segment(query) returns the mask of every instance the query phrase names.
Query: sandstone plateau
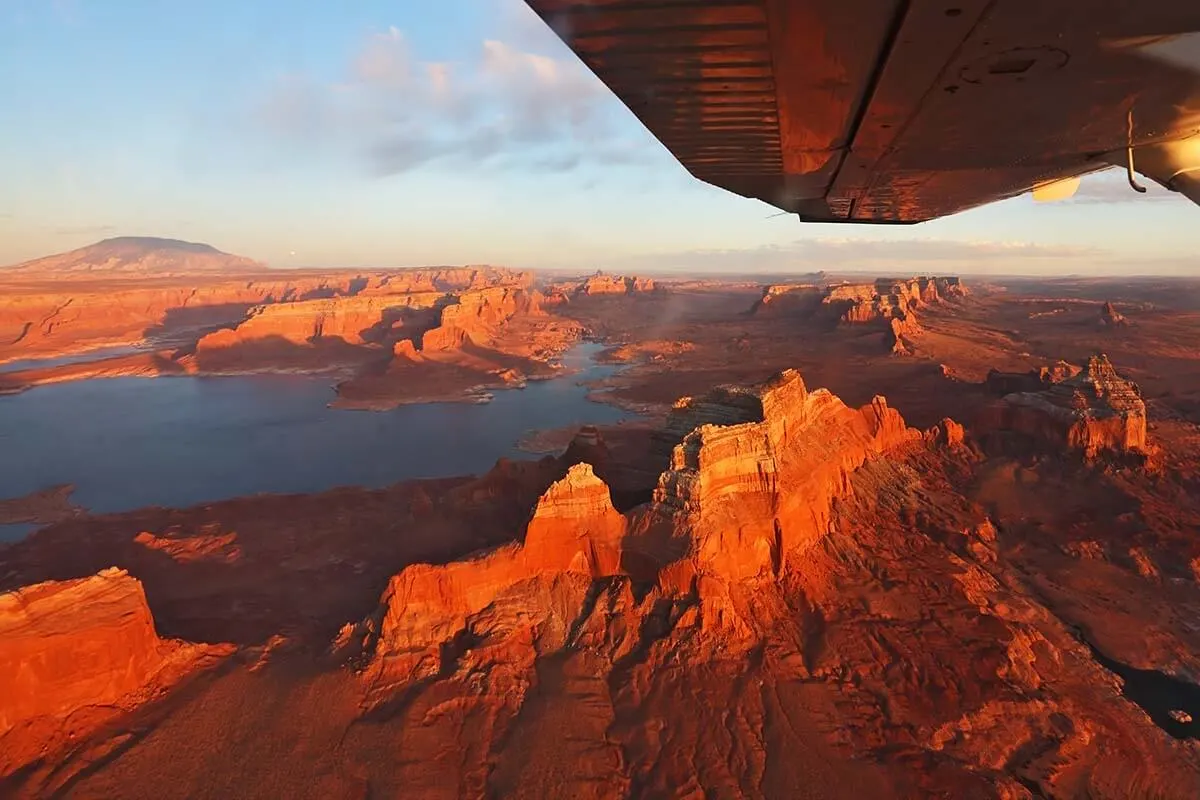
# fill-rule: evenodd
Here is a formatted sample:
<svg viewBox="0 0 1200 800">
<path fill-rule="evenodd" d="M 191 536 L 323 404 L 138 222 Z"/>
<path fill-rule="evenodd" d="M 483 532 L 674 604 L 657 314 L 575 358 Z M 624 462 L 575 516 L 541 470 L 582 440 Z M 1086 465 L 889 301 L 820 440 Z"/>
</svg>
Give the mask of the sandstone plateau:
<svg viewBox="0 0 1200 800">
<path fill-rule="evenodd" d="M 189 277 L 132 275 L 100 281 L 108 262 L 98 257 L 113 250 L 107 245 L 74 253 L 95 269 L 82 275 L 31 265 L 0 274 L 0 360 L 33 360 L 28 366 L 0 374 L 0 394 L 17 392 L 42 384 L 103 377 L 294 372 L 334 373 L 340 378 L 339 405 L 384 409 L 406 402 L 478 400 L 485 389 L 519 387 L 527 380 L 555 375 L 555 358 L 582 334 L 578 324 L 545 314 L 531 274 L 493 267 L 432 268 L 384 272 L 320 274 L 261 270 L 234 281 L 227 275 Z M 61 364 L 36 360 L 69 355 Z"/>
<path fill-rule="evenodd" d="M 1083 369 L 1064 363 L 1024 375 L 1007 376 L 1000 373 L 989 374 L 988 386 L 999 387 L 1004 399 L 985 410 L 979 425 L 980 429 L 1026 434 L 1053 448 L 1077 450 L 1092 459 L 1104 450 L 1117 454 L 1143 455 L 1147 453 L 1146 424 L 1146 407 L 1137 385 L 1120 377 L 1105 354 L 1090 357 Z"/>
<path fill-rule="evenodd" d="M 922 433 L 879 396 L 856 408 L 788 369 L 754 385 L 724 385 L 677 401 L 640 450 L 608 447 L 604 430 L 583 429 L 560 458 L 500 463 L 481 479 L 410 483 L 380 492 L 343 490 L 316 497 L 250 499 L 185 511 L 155 510 L 58 523 L 0 552 L 5 584 L 29 587 L 4 596 L 23 635 L 0 637 L 0 660 L 48 666 L 0 673 L 32 705 L 9 712 L 59 725 L 97 696 L 143 697 L 79 736 L 87 743 L 47 750 L 13 728 L 6 787 L 10 794 L 150 797 L 163 784 L 189 796 L 651 797 L 702 794 L 755 797 L 1194 797 L 1200 790 L 1200 759 L 1187 735 L 1174 738 L 1123 693 L 1112 659 L 1182 676 L 1200 675 L 1200 640 L 1169 608 L 1197 600 L 1196 579 L 1179 572 L 1200 549 L 1148 515 L 1120 537 L 1130 557 L 1088 543 L 1078 524 L 1061 534 L 1033 525 L 1038 493 L 1057 495 L 1059 516 L 1083 508 L 1061 482 L 1082 468 L 1067 460 L 1023 465 L 979 448 L 976 431 L 948 418 Z M 158 615 L 168 634 L 239 647 L 225 669 L 178 668 L 189 688 L 139 695 L 179 647 L 154 633 Z M 1078 494 L 1152 508 L 1167 486 L 1138 476 L 1088 472 Z M 1137 590 L 1141 608 L 1159 613 L 1146 641 L 1124 640 L 1103 604 L 1088 600 L 1102 574 L 1109 599 Z M 1132 398 L 1100 359 L 1070 377 L 1110 397 Z M 610 483 L 649 474 L 646 498 L 618 510 Z M 118 571 L 56 584 L 64 572 L 91 575 L 103 558 L 124 566 L 146 584 L 153 622 L 137 581 Z M 1036 470 L 1040 481 L 1003 482 L 1010 469 Z M 59 652 L 104 654 L 56 660 Z"/>
<path fill-rule="evenodd" d="M 1200 312 L 1183 283 L 1010 282 L 1002 288 L 940 279 L 843 283 L 812 275 L 764 291 L 758 279 L 661 282 L 655 290 L 589 296 L 573 281 L 541 287 L 526 274 L 476 267 L 306 276 L 304 289 L 243 303 L 220 324 L 205 315 L 192 334 L 177 333 L 147 370 L 337 369 L 341 399 L 369 405 L 477 391 L 551 373 L 562 344 L 586 334 L 620 370 L 588 384 L 593 398 L 645 413 L 624 425 L 567 427 L 528 438 L 554 454 L 537 460 L 499 460 L 486 474 L 290 496 L 256 495 L 185 508 L 92 515 L 71 506 L 66 486 L 5 503 L 9 518 L 37 518 L 44 527 L 0 551 L 0 635 L 0 697 L 21 697 L 5 708 L 0 790 L 4 797 L 346 797 L 1193 798 L 1200 795 L 1200 433 Z M 1117 328 L 1096 323 L 1109 299 L 1138 322 Z M 879 343 L 913 320 L 901 359 Z M 301 275 L 265 276 L 295 289 Z M 99 370 L 98 361 L 50 369 Z"/>
<path fill-rule="evenodd" d="M 831 283 L 823 285 L 810 283 L 768 285 L 763 289 L 761 298 L 751 309 L 751 313 L 780 313 L 795 316 L 824 318 L 851 325 L 870 325 L 886 328 L 885 338 L 892 352 L 898 354 L 911 353 L 914 338 L 922 331 L 916 316 L 920 309 L 949 300 L 959 300 L 969 295 L 965 286 L 958 277 L 916 277 L 907 280 L 879 279 L 870 283 Z"/>
</svg>

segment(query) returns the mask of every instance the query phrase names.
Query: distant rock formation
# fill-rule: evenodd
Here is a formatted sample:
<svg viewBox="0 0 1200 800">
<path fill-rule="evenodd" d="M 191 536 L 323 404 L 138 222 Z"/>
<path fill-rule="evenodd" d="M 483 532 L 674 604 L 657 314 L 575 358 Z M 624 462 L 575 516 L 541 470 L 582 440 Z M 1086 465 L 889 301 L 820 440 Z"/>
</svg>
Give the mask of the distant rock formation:
<svg viewBox="0 0 1200 800">
<path fill-rule="evenodd" d="M 461 347 L 469 343 L 486 344 L 493 338 L 498 327 L 517 315 L 530 316 L 542 315 L 540 291 L 500 286 L 473 290 L 461 294 L 457 299 L 441 309 L 440 323 L 423 334 L 421 341 L 421 351 L 447 350 Z"/>
<path fill-rule="evenodd" d="M 1111 302 L 1105 302 L 1102 307 L 1100 319 L 1100 325 L 1108 327 L 1115 327 L 1128 325 L 1128 321 L 1125 316 L 1121 314 Z"/>
<path fill-rule="evenodd" d="M 192 669 L 201 657 L 227 654 L 231 649 L 159 639 L 140 582 L 123 570 L 113 568 L 88 578 L 40 583 L 0 595 L 0 719 L 0 778 L 50 749 L 65 743 L 66 738 L 85 734 L 126 706 L 135 706 Z"/>
<path fill-rule="evenodd" d="M 1146 408 L 1137 385 L 1119 377 L 1106 355 L 1091 356 L 1083 370 L 1061 362 L 1053 367 L 1025 374 L 991 373 L 986 382 L 989 389 L 1004 394 L 1003 399 L 983 410 L 979 426 L 982 430 L 1019 432 L 1049 444 L 1081 452 L 1090 459 L 1103 453 L 1144 455 L 1148 449 L 1146 434 Z"/>
<path fill-rule="evenodd" d="M 266 269 L 266 265 L 251 259 L 222 252 L 210 245 L 156 237 L 124 236 L 109 239 L 75 250 L 22 263 L 8 268 L 15 272 L 55 274 L 88 274 L 145 276 L 150 275 L 182 275 L 258 271 Z"/>
<path fill-rule="evenodd" d="M 622 295 L 653 291 L 657 288 L 655 281 L 649 278 L 641 278 L 632 276 L 609 275 L 602 272 L 597 273 L 570 287 L 553 287 L 566 296 L 573 294 L 583 296 L 610 295 Z"/>
<path fill-rule="evenodd" d="M 912 342 L 922 331 L 916 315 L 920 309 L 948 300 L 957 300 L 967 296 L 967 289 L 958 277 L 915 277 L 907 280 L 881 279 L 868 283 L 839 283 L 823 287 L 810 283 L 766 285 L 760 299 L 750 310 L 751 314 L 780 313 L 805 317 L 812 316 L 836 319 L 839 323 L 851 325 L 882 325 L 886 331 L 886 342 L 894 354 L 906 354 L 912 352 Z"/>
<path fill-rule="evenodd" d="M 215 331 L 202 337 L 197 343 L 197 351 L 201 353 L 269 339 L 296 345 L 306 345 L 323 338 L 336 339 L 354 345 L 382 341 L 389 333 L 398 332 L 412 316 L 420 316 L 428 328 L 436 318 L 436 306 L 445 299 L 445 293 L 434 291 L 408 294 L 371 294 L 259 305 L 249 310 L 244 321 L 234 327 Z"/>
<path fill-rule="evenodd" d="M 751 309 L 751 313 L 778 313 L 801 314 L 813 312 L 820 304 L 824 295 L 824 290 L 816 284 L 799 283 L 801 284 L 775 284 L 764 287 L 761 299 Z"/>
</svg>

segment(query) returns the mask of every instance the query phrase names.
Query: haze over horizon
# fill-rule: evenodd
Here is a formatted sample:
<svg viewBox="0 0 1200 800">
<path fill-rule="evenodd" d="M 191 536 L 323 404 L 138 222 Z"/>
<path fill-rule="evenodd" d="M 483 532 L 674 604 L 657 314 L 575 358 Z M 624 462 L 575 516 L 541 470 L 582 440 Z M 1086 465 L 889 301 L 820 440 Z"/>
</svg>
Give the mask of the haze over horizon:
<svg viewBox="0 0 1200 800">
<path fill-rule="evenodd" d="M 0 82 L 0 106 L 10 111 L 0 142 L 0 264 L 14 264 L 120 235 L 148 235 L 202 242 L 279 267 L 375 267 L 492 262 L 516 267 L 691 272 L 853 270 L 1011 274 L 1194 274 L 1196 208 L 1156 186 L 1144 197 L 1131 192 L 1120 172 L 1088 177 L 1075 200 L 1038 206 L 1027 196 L 912 228 L 805 225 L 757 201 L 740 198 L 694 180 L 520 0 L 449 0 L 428 8 L 368 1 L 349 8 L 300 8 L 265 2 L 251 8 L 226 1 L 180 9 L 137 0 L 109 8 L 95 0 L 11 1 L 0 5 L 0 71 L 23 79 Z"/>
</svg>

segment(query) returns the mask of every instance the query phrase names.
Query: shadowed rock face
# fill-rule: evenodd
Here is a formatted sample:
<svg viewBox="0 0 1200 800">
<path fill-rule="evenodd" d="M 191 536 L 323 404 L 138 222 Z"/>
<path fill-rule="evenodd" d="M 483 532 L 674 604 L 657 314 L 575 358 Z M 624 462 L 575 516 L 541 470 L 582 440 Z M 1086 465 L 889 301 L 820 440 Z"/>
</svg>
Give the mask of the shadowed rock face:
<svg viewBox="0 0 1200 800">
<path fill-rule="evenodd" d="M 1107 357 L 1103 354 L 1090 357 L 1083 370 L 1063 364 L 1025 376 L 988 375 L 989 386 L 1017 389 L 983 412 L 980 421 L 981 430 L 1019 432 L 1050 444 L 1081 452 L 1090 459 L 1106 451 L 1118 454 L 1145 454 L 1148 449 L 1146 434 L 1146 408 L 1137 385 L 1120 377 Z"/>
</svg>

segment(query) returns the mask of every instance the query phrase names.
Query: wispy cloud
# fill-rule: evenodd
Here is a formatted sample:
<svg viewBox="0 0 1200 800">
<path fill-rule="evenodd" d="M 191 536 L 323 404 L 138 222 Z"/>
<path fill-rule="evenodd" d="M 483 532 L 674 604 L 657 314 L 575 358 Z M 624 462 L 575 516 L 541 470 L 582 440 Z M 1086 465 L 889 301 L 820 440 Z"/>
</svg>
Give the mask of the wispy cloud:
<svg viewBox="0 0 1200 800">
<path fill-rule="evenodd" d="M 544 56 L 494 39 L 482 42 L 472 57 L 462 62 L 423 61 L 415 57 L 404 35 L 396 28 L 369 37 L 348 67 L 343 81 L 323 83 L 302 75 L 285 76 L 274 84 L 257 107 L 257 119 L 276 136 L 306 146 L 348 148 L 365 158 L 373 174 L 392 175 L 442 161 L 457 161 L 477 167 L 518 168 L 542 171 L 569 171 L 589 162 L 611 165 L 635 163 L 645 158 L 655 146 L 648 136 L 621 137 L 614 127 L 615 102 L 602 84 L 571 56 Z"/>
<path fill-rule="evenodd" d="M 1158 202 L 1165 201 L 1188 202 L 1178 193 L 1169 191 L 1153 181 L 1139 177 L 1139 183 L 1148 188 L 1146 193 L 1138 193 L 1130 187 L 1124 170 L 1114 169 L 1082 177 L 1078 191 L 1072 198 L 1064 202 L 1079 204 L 1109 204 L 1153 201 Z"/>
<path fill-rule="evenodd" d="M 1021 242 L 932 239 L 905 239 L 891 240 L 815 237 L 786 244 L 741 249 L 680 251 L 627 258 L 621 266 L 648 271 L 686 271 L 720 273 L 805 272 L 820 270 L 868 270 L 901 274 L 1003 271 L 1018 265 L 1024 268 L 1070 267 L 1107 258 L 1111 254 L 1096 248 Z"/>
</svg>

